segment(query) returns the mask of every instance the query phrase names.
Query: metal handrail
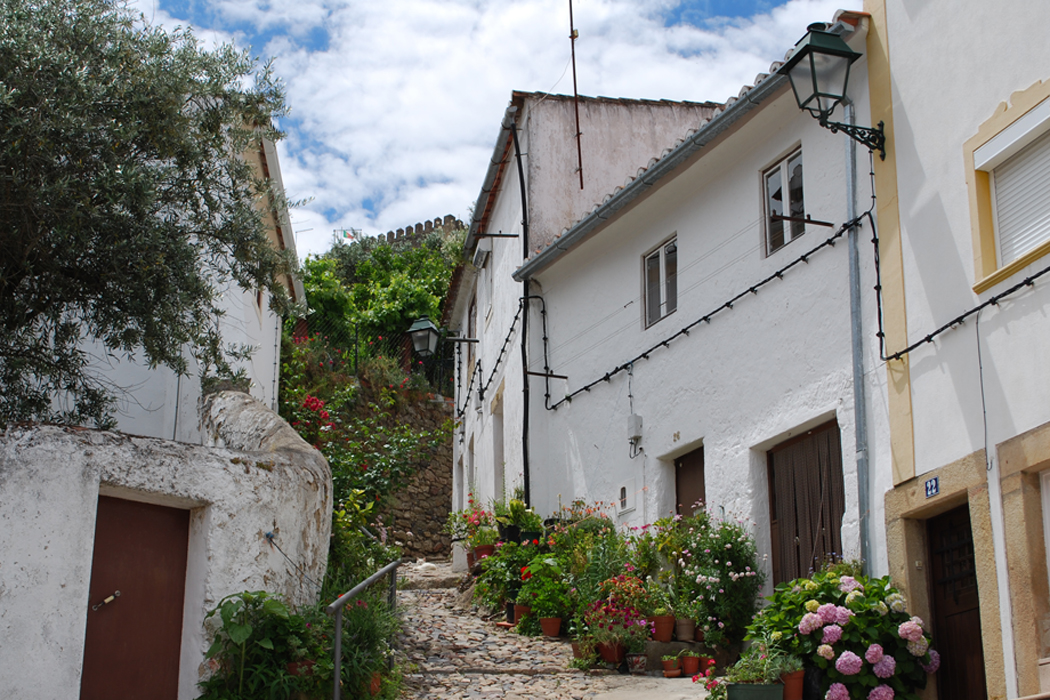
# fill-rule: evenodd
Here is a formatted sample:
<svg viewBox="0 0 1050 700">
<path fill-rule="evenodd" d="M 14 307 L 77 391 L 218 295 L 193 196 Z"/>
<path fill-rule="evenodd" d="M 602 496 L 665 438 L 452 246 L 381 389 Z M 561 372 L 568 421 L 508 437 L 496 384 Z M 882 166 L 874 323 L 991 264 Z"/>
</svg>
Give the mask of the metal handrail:
<svg viewBox="0 0 1050 700">
<path fill-rule="evenodd" d="M 335 636 L 333 654 L 334 667 L 333 700 L 340 700 L 341 694 L 342 618 L 344 606 L 351 601 L 359 597 L 363 591 L 384 577 L 389 576 L 390 580 L 388 601 L 392 612 L 396 610 L 396 572 L 401 563 L 401 560 L 395 560 L 378 571 L 340 597 L 326 608 L 327 615 L 335 615 Z M 389 664 L 394 665 L 392 656 Z"/>
</svg>

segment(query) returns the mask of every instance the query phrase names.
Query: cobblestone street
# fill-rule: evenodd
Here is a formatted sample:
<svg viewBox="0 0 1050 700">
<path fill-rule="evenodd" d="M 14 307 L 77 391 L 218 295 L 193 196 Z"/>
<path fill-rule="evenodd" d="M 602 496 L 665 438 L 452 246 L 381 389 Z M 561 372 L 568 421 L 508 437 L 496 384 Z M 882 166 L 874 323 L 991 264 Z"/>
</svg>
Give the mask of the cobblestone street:
<svg viewBox="0 0 1050 700">
<path fill-rule="evenodd" d="M 406 700 L 452 700 L 474 698 L 504 698 L 508 699 L 555 698 L 569 700 L 608 700 L 651 697 L 663 700 L 698 699 L 707 696 L 703 689 L 687 680 L 628 676 L 605 670 L 581 671 L 568 667 L 573 655 L 568 639 L 531 638 L 512 633 L 471 613 L 465 597 L 455 587 L 461 577 L 453 574 L 449 564 L 440 562 L 433 566 L 406 565 L 400 574 L 410 588 L 398 591 L 398 603 L 404 615 L 404 631 L 399 647 L 408 660 L 402 697 Z"/>
</svg>

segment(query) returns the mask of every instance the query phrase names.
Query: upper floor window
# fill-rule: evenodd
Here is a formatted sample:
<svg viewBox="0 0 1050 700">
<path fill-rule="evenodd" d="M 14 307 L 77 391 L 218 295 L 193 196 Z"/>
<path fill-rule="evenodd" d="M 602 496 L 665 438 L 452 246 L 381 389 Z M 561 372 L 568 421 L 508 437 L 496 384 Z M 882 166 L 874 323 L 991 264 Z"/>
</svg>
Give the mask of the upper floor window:
<svg viewBox="0 0 1050 700">
<path fill-rule="evenodd" d="M 764 173 L 764 186 L 766 217 L 766 254 L 771 254 L 791 241 L 801 236 L 805 229 L 804 219 L 805 213 L 803 189 L 802 151 L 797 151 Z"/>
<path fill-rule="evenodd" d="M 1050 253 L 1050 81 L 1043 81 L 1011 96 L 1011 102 L 1005 110 L 999 109 L 979 127 L 978 133 L 968 140 L 964 147 L 974 244 L 975 282 L 974 291 L 982 292 L 1017 273 L 1039 258 Z"/>
<path fill-rule="evenodd" d="M 676 310 L 677 302 L 677 243 L 675 238 L 665 243 L 644 258 L 646 326 L 652 325 Z"/>
<path fill-rule="evenodd" d="M 1011 263 L 1050 238 L 1050 140 L 1049 131 L 992 170 L 993 203 L 996 235 L 1000 266 Z"/>
</svg>

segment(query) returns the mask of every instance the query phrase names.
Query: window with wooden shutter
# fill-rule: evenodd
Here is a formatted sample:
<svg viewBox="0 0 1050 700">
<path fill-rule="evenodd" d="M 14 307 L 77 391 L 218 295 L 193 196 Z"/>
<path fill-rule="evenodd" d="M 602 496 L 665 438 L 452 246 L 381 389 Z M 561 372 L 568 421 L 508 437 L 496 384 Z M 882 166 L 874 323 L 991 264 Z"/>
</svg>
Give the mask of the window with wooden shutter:
<svg viewBox="0 0 1050 700">
<path fill-rule="evenodd" d="M 844 492 L 840 438 L 837 422 L 832 421 L 777 446 L 768 452 L 768 467 L 774 584 L 808 575 L 828 553 L 841 554 L 841 524 L 844 511 Z"/>
</svg>

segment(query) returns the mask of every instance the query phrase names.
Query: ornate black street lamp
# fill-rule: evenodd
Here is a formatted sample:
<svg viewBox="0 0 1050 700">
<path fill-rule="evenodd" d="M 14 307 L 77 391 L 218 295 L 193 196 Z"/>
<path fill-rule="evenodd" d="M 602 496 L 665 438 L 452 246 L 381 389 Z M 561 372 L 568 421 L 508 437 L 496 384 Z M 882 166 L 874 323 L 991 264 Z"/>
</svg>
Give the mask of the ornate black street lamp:
<svg viewBox="0 0 1050 700">
<path fill-rule="evenodd" d="M 861 55 L 851 49 L 840 36 L 827 32 L 824 23 L 810 25 L 807 35 L 799 41 L 789 59 L 778 72 L 789 77 L 799 108 L 810 112 L 822 126 L 834 132 L 841 131 L 874 151 L 879 151 L 881 159 L 885 160 L 885 138 L 882 121 L 876 128 L 865 127 L 830 121 L 830 117 L 834 110 L 846 97 L 850 67 Z"/>
<path fill-rule="evenodd" d="M 439 337 L 439 333 L 437 328 L 428 317 L 425 316 L 414 321 L 407 331 L 412 339 L 415 351 L 422 357 L 430 357 L 436 350 Z"/>
</svg>

